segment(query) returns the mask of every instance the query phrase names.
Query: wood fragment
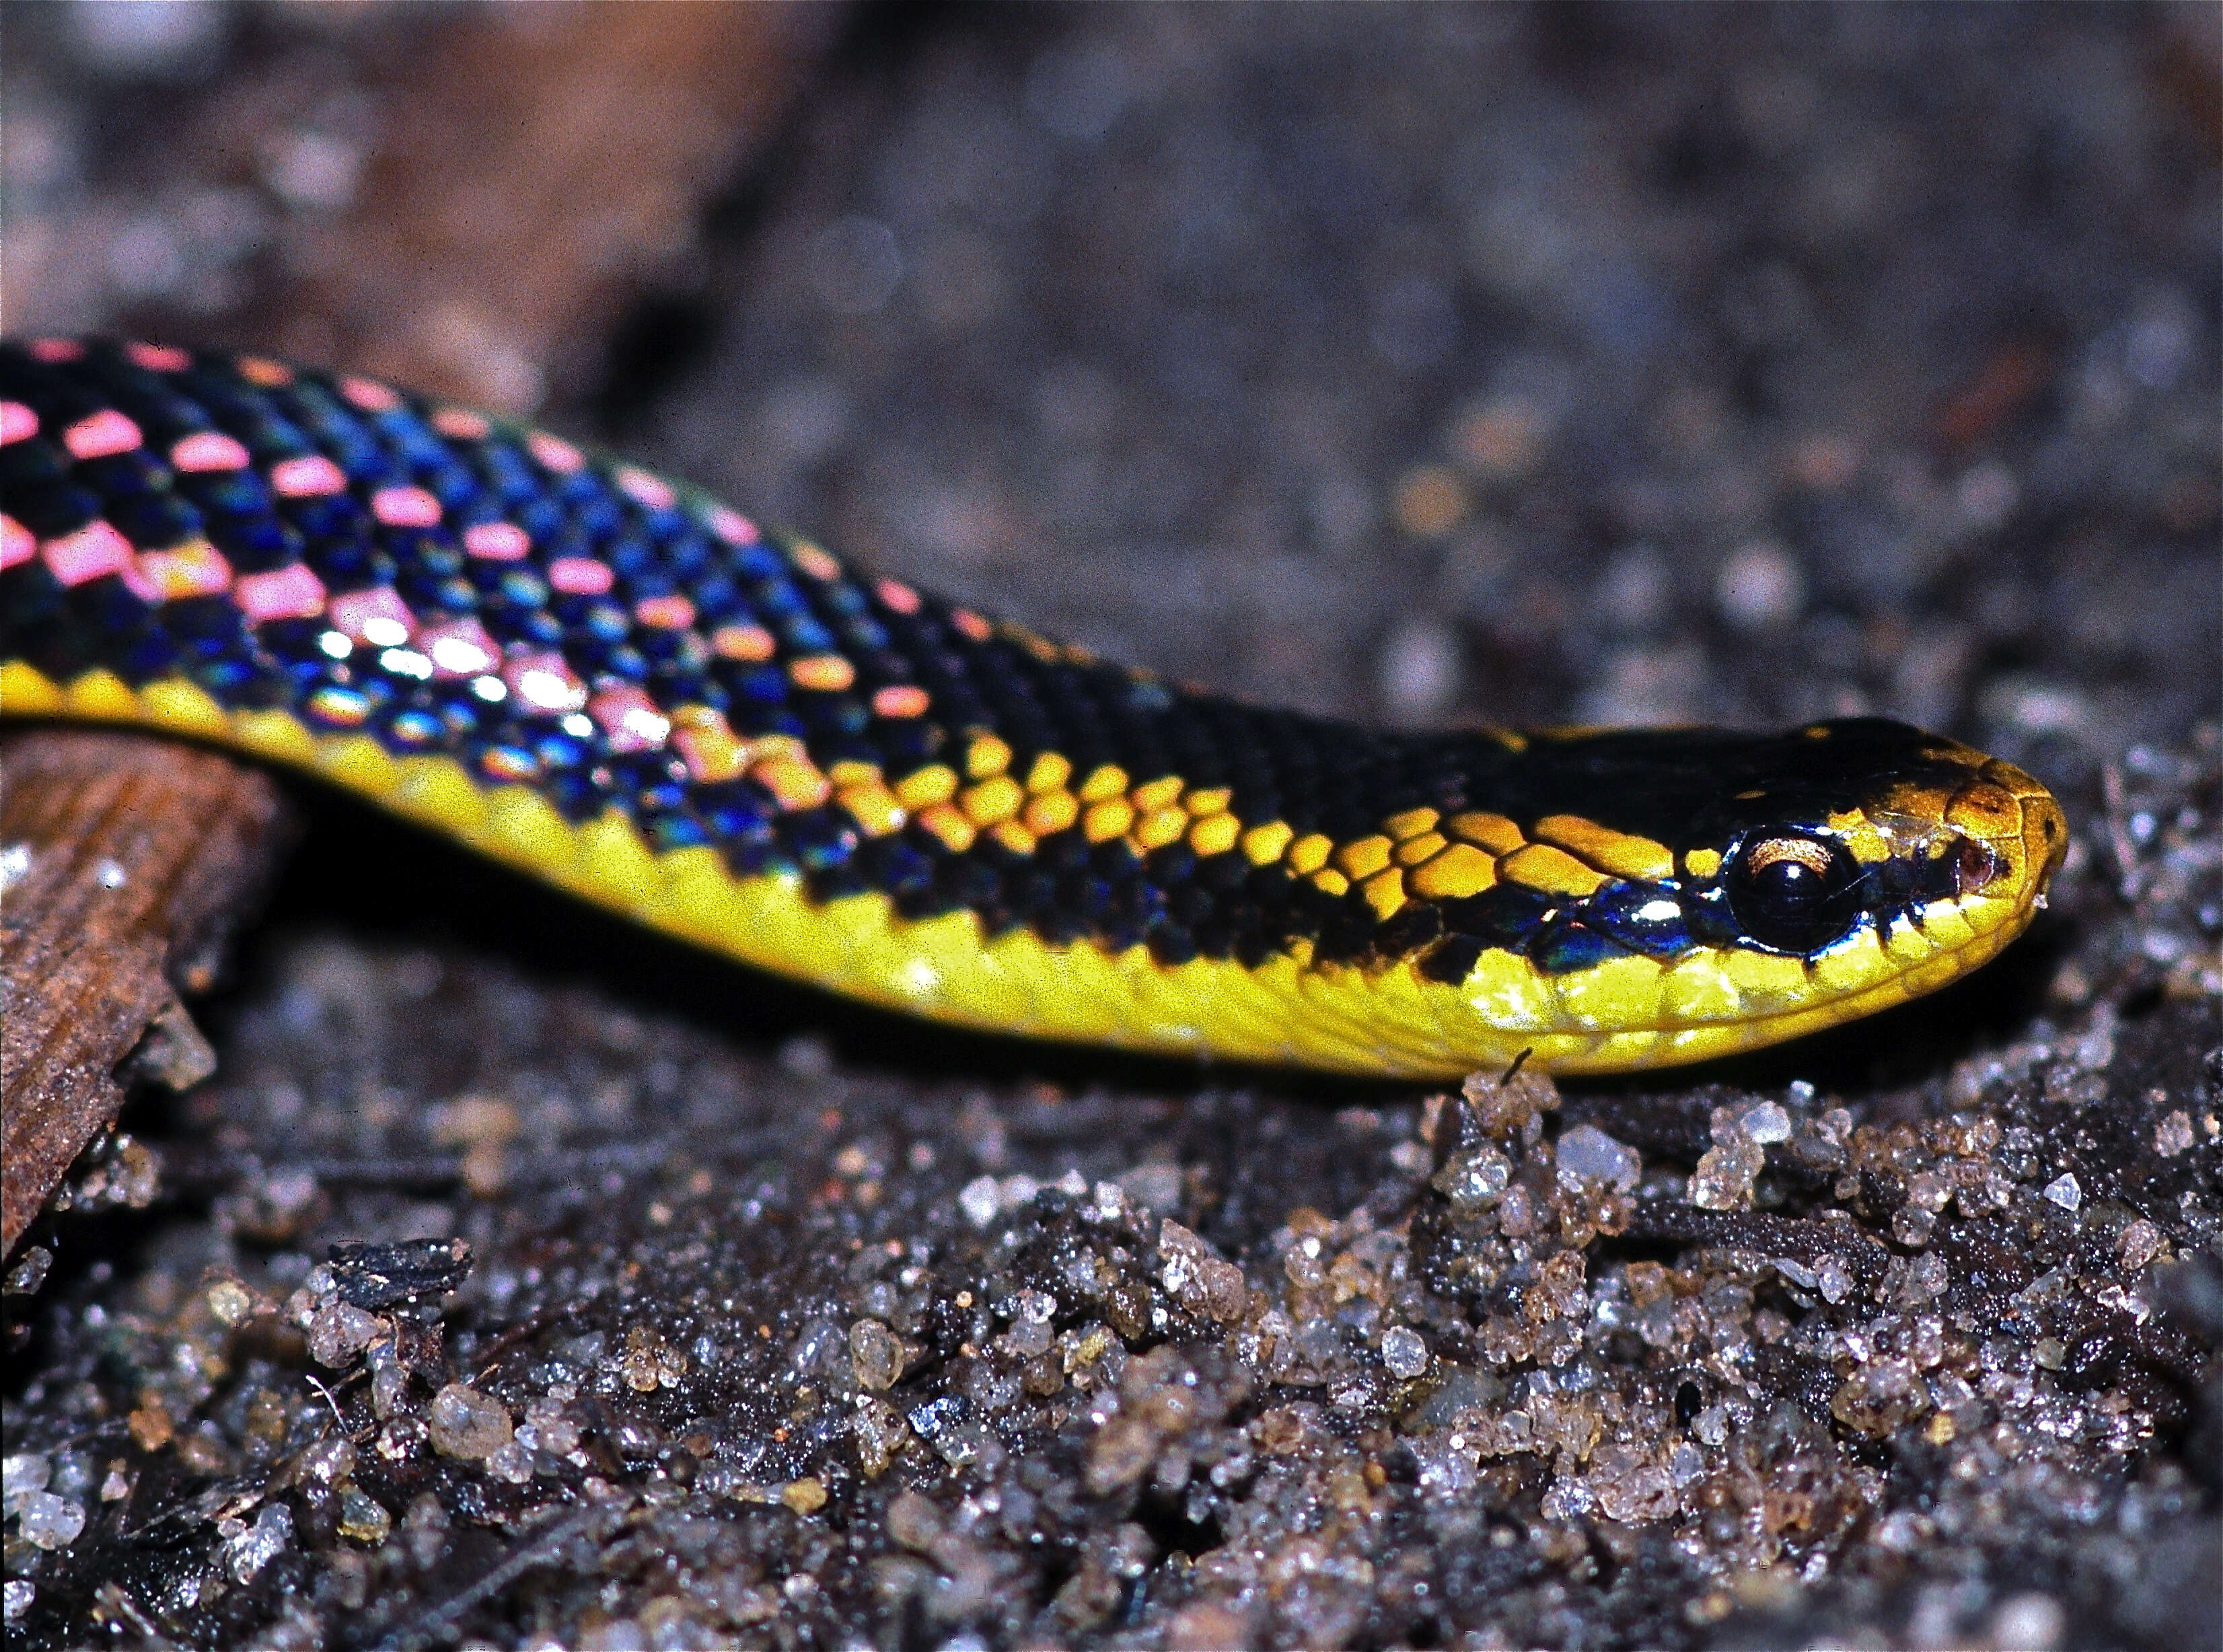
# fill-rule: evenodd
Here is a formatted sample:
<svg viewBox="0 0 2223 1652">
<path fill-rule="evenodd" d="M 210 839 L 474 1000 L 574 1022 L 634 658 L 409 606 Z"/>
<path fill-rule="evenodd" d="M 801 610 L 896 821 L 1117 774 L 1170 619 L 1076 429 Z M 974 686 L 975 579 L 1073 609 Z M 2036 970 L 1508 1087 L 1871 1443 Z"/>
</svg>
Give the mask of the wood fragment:
<svg viewBox="0 0 2223 1652">
<path fill-rule="evenodd" d="M 209 1075 L 215 1058 L 178 997 L 213 985 L 224 946 L 269 877 L 293 832 L 278 787 L 266 776 L 207 751 L 125 734 L 31 730 L 0 740 L 0 1249 L 9 1254 L 79 1154 L 113 1124 L 129 1087 L 145 1082 L 180 1089 Z"/>
</svg>

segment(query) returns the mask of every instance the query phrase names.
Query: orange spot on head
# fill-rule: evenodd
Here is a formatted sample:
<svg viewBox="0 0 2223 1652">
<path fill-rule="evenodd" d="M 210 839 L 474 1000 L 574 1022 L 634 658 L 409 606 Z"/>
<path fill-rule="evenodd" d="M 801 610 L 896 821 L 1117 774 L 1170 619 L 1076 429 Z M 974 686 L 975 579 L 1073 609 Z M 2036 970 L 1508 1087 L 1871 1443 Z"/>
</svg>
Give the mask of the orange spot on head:
<svg viewBox="0 0 2223 1652">
<path fill-rule="evenodd" d="M 950 611 L 950 622 L 961 634 L 975 643 L 986 643 L 992 635 L 992 627 L 988 620 L 966 608 L 954 608 Z"/>
</svg>

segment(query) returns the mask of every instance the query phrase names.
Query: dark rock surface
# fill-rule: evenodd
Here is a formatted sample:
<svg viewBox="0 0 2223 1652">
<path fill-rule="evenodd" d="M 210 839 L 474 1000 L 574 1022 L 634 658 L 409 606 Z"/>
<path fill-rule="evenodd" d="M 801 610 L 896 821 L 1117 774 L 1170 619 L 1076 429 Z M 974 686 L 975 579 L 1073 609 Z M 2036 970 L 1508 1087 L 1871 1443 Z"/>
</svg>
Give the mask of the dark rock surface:
<svg viewBox="0 0 2223 1652">
<path fill-rule="evenodd" d="M 989 607 L 1222 688 L 1395 719 L 1779 720 L 1868 709 L 1925 721 L 2028 765 L 2060 791 L 2078 839 L 2040 929 L 1984 975 L 1918 1007 L 1729 1067 L 1583 1087 L 1483 1074 L 1458 1097 L 1125 1064 L 917 1029 L 666 949 L 378 820 L 328 806 L 236 992 L 217 1006 L 218 1077 L 129 1123 L 160 1155 L 164 1203 L 66 1223 L 43 1292 L 18 1304 L 4 1406 L 9 1644 L 540 1645 L 2213 1646 L 2223 1520 L 2223 733 L 2219 733 L 2217 44 L 2196 9 L 1538 9 L 872 12 L 765 170 L 737 184 L 611 344 L 608 381 L 563 387 L 549 415 Z M 191 313 L 87 283 L 79 325 L 128 314 L 198 339 Z M 123 192 L 95 155 L 74 188 Z"/>
</svg>

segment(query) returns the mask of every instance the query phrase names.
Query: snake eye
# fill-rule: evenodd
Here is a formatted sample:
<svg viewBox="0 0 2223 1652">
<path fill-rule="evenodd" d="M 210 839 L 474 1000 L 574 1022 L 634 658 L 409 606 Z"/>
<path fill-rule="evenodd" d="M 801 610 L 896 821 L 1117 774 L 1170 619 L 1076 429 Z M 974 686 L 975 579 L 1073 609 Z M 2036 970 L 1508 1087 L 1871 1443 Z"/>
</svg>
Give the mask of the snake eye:
<svg viewBox="0 0 2223 1652">
<path fill-rule="evenodd" d="M 1742 845 L 1724 874 L 1723 885 L 1738 926 L 1761 945 L 1784 952 L 1803 953 L 1816 952 L 1846 933 L 1860 914 L 1856 904 L 1844 898 L 1859 876 L 1852 859 L 1842 847 L 1815 837 L 1785 834 L 1755 837 Z"/>
</svg>

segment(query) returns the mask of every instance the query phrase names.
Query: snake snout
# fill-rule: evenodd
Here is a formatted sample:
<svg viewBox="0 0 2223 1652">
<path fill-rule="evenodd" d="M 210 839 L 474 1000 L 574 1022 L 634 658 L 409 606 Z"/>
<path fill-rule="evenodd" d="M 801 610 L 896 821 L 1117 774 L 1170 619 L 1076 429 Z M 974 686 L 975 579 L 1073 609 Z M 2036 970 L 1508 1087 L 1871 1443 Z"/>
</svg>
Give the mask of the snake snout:
<svg viewBox="0 0 2223 1652">
<path fill-rule="evenodd" d="M 1976 869 L 1963 860 L 1963 889 L 2006 895 L 2028 902 L 2042 894 L 2065 857 L 2069 839 L 2066 819 L 2057 801 L 2043 784 L 2025 771 L 1997 758 L 1984 763 L 1978 777 L 1955 797 L 1946 816 L 1992 864 L 1988 876 L 1970 877 Z"/>
</svg>

